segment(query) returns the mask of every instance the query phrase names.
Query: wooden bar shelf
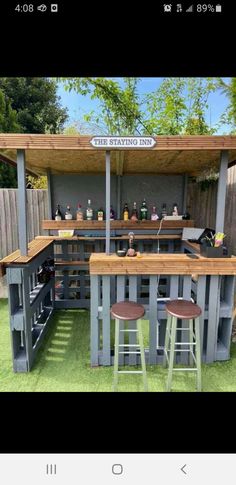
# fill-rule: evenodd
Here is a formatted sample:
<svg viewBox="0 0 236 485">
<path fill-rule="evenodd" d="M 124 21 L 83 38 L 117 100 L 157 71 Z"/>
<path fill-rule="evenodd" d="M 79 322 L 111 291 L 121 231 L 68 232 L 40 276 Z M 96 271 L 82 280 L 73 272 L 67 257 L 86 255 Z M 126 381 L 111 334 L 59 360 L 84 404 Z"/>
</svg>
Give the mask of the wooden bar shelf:
<svg viewBox="0 0 236 485">
<path fill-rule="evenodd" d="M 105 230 L 105 221 L 91 221 L 83 220 L 85 221 L 69 220 L 56 221 L 54 220 L 43 220 L 42 223 L 42 229 L 45 230 L 71 229 L 86 230 Z M 110 228 L 120 230 L 158 230 L 160 227 L 160 220 L 156 221 L 139 221 L 135 222 L 119 220 L 110 221 Z M 186 227 L 194 227 L 194 220 L 163 220 L 162 225 L 162 229 L 180 229 Z"/>
</svg>

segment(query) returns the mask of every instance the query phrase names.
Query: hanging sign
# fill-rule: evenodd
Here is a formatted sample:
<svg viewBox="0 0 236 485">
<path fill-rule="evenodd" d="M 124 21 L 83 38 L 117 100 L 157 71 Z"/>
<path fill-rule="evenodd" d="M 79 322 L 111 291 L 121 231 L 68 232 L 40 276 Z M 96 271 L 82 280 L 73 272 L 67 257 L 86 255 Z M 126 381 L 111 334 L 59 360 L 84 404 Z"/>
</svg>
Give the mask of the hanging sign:
<svg viewBox="0 0 236 485">
<path fill-rule="evenodd" d="M 153 137 L 143 136 L 114 136 L 94 136 L 90 141 L 91 145 L 95 148 L 112 149 L 131 149 L 129 148 L 138 149 L 150 149 L 156 145 L 156 141 Z"/>
</svg>

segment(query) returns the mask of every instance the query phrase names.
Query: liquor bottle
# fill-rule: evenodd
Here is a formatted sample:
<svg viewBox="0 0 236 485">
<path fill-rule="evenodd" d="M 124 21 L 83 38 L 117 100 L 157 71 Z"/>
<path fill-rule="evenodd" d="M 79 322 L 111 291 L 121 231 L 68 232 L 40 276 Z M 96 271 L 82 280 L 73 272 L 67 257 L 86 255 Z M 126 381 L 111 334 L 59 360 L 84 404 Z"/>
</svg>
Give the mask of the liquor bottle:
<svg viewBox="0 0 236 485">
<path fill-rule="evenodd" d="M 62 214 L 60 209 L 60 205 L 58 203 L 57 208 L 55 214 L 55 220 L 58 221 L 62 220 Z"/>
<path fill-rule="evenodd" d="M 104 219 L 104 213 L 102 208 L 100 208 L 97 213 L 97 220 L 99 221 L 103 221 Z"/>
<path fill-rule="evenodd" d="M 177 203 L 174 203 L 173 205 L 173 209 L 172 214 L 173 216 L 177 216 L 178 214 L 178 207 Z"/>
<path fill-rule="evenodd" d="M 70 210 L 70 206 L 68 205 L 67 204 L 67 209 L 65 213 L 65 218 L 66 220 L 70 220 L 72 219 L 72 215 Z"/>
<path fill-rule="evenodd" d="M 76 216 L 77 220 L 82 221 L 83 219 L 83 211 L 81 205 L 82 204 L 78 204 L 78 207 Z"/>
<path fill-rule="evenodd" d="M 92 200 L 88 199 L 88 204 L 86 212 L 86 219 L 88 220 L 92 220 L 93 218 L 93 210 L 91 206 L 91 201 Z"/>
<path fill-rule="evenodd" d="M 164 203 L 163 202 L 162 209 L 162 213 L 161 211 L 162 219 L 164 219 L 167 214 L 166 204 Z"/>
<path fill-rule="evenodd" d="M 111 204 L 110 209 L 110 220 L 115 220 L 115 212 Z"/>
<path fill-rule="evenodd" d="M 143 220 L 147 220 L 148 216 L 148 212 L 146 204 L 146 201 L 144 197 L 141 208 L 140 209 L 140 219 Z"/>
<path fill-rule="evenodd" d="M 156 208 L 156 206 L 154 206 L 152 207 L 151 220 L 154 221 L 155 221 L 159 219 Z"/>
<path fill-rule="evenodd" d="M 138 213 L 136 205 L 136 202 L 134 202 L 131 216 L 131 221 L 135 222 L 138 221 Z"/>
<path fill-rule="evenodd" d="M 125 203 L 123 211 L 123 220 L 125 221 L 129 220 L 129 212 L 128 205 L 129 204 Z"/>
</svg>

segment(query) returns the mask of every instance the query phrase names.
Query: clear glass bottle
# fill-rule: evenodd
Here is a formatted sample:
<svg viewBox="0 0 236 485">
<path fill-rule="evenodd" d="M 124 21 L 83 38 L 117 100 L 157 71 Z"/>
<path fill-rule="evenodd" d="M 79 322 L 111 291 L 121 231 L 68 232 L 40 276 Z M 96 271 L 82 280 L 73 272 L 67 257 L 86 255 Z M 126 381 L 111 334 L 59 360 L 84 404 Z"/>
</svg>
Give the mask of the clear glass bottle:
<svg viewBox="0 0 236 485">
<path fill-rule="evenodd" d="M 153 206 L 152 209 L 151 216 L 151 220 L 154 221 L 158 220 L 159 218 L 157 213 L 156 206 Z"/>
<path fill-rule="evenodd" d="M 86 219 L 88 220 L 92 220 L 93 218 L 93 210 L 91 206 L 91 201 L 92 200 L 88 199 L 88 204 L 86 212 Z"/>
<path fill-rule="evenodd" d="M 103 221 L 104 219 L 104 212 L 102 208 L 100 208 L 97 213 L 97 220 L 99 221 Z"/>
<path fill-rule="evenodd" d="M 115 212 L 111 204 L 110 209 L 110 220 L 115 220 Z"/>
<path fill-rule="evenodd" d="M 138 214 L 136 202 L 134 202 L 132 211 L 131 216 L 131 221 L 135 222 L 138 221 Z"/>
<path fill-rule="evenodd" d="M 57 208 L 55 214 L 55 220 L 58 221 L 62 220 L 62 214 L 60 209 L 60 205 L 58 203 Z"/>
<path fill-rule="evenodd" d="M 78 207 L 76 216 L 77 220 L 81 221 L 85 218 L 83 216 L 83 212 L 81 204 L 78 204 Z"/>
<path fill-rule="evenodd" d="M 174 216 L 178 216 L 178 207 L 177 203 L 175 203 L 173 204 L 173 208 L 172 215 Z"/>
<path fill-rule="evenodd" d="M 129 204 L 125 203 L 123 211 L 123 220 L 125 221 L 129 220 L 129 212 L 128 205 Z"/>
<path fill-rule="evenodd" d="M 65 214 L 65 219 L 67 220 L 71 220 L 72 218 L 71 210 L 69 205 L 67 205 L 67 208 Z"/>
<path fill-rule="evenodd" d="M 148 216 L 148 211 L 145 198 L 144 197 L 141 208 L 140 209 L 140 219 L 143 220 L 147 220 Z"/>
</svg>

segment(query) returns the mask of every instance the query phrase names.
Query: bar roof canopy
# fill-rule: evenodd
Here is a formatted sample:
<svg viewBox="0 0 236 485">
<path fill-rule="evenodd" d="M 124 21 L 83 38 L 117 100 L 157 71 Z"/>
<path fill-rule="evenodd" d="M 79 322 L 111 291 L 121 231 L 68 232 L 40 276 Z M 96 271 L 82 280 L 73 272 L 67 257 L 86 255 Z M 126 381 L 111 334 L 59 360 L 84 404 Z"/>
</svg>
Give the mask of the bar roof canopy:
<svg viewBox="0 0 236 485">
<path fill-rule="evenodd" d="M 184 173 L 194 176 L 200 175 L 206 169 L 212 168 L 218 170 L 220 162 L 220 150 L 229 150 L 229 162 L 236 160 L 236 136 L 231 135 L 223 136 L 208 136 L 204 135 L 198 136 L 155 136 L 156 144 L 153 148 L 145 149 L 125 148 L 110 148 L 111 154 L 111 173 L 116 174 L 154 173 L 169 174 L 180 174 Z M 26 156 L 26 168 L 40 174 L 45 174 L 49 168 L 53 174 L 80 173 L 105 173 L 105 149 L 95 148 L 90 143 L 92 136 L 32 134 L 5 134 L 0 134 L 0 153 L 16 161 L 16 149 L 24 149 Z"/>
</svg>

